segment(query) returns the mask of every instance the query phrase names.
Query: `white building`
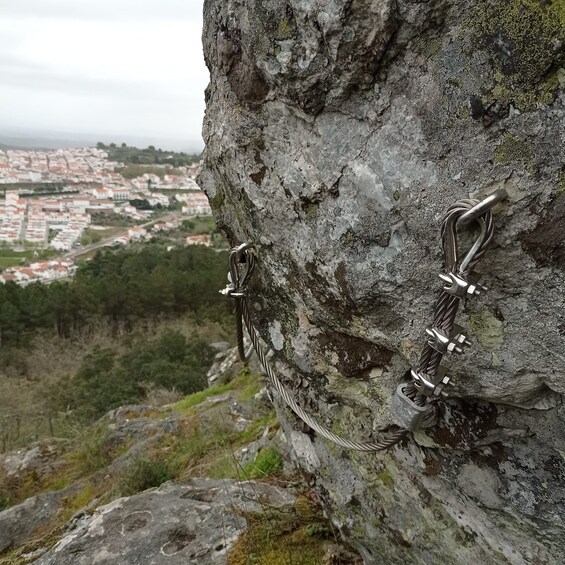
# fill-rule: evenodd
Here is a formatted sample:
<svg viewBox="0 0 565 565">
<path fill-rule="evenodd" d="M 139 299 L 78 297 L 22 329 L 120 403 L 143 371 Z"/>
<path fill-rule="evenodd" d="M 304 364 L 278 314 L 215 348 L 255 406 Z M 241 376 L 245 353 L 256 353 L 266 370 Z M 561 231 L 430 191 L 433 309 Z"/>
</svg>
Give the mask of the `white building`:
<svg viewBox="0 0 565 565">
<path fill-rule="evenodd" d="M 147 237 L 147 231 L 144 227 L 137 226 L 130 228 L 128 231 L 128 236 L 133 240 L 141 240 Z"/>
</svg>

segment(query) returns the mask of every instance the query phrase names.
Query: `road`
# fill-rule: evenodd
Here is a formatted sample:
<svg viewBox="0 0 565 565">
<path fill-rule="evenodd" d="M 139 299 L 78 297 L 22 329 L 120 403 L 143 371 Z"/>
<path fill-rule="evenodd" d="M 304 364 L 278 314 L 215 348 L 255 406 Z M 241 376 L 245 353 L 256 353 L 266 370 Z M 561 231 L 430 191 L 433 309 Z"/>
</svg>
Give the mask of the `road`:
<svg viewBox="0 0 565 565">
<path fill-rule="evenodd" d="M 115 234 L 111 237 L 103 239 L 93 244 L 75 249 L 74 249 L 62 256 L 63 258 L 70 259 L 75 259 L 75 258 L 100 248 L 110 245 L 114 240 L 122 235 L 126 234 L 129 228 L 127 226 L 122 232 Z M 162 223 L 182 216 L 182 214 L 177 212 L 178 213 L 171 213 L 165 216 L 153 219 L 139 226 L 140 227 L 147 227 L 156 223 Z"/>
</svg>

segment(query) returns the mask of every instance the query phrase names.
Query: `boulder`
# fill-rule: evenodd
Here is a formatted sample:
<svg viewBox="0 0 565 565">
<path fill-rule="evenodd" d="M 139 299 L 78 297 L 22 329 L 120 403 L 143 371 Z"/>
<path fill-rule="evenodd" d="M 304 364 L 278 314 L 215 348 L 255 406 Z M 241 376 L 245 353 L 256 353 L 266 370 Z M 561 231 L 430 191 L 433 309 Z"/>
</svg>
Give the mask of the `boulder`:
<svg viewBox="0 0 565 565">
<path fill-rule="evenodd" d="M 364 556 L 366 563 L 561 563 L 565 561 L 565 419 L 561 400 L 565 389 L 565 152 L 564 69 L 565 24 L 561 1 L 491 0 L 442 0 L 268 1 L 205 0 L 203 47 L 211 78 L 206 97 L 204 166 L 198 181 L 209 196 L 218 226 L 232 246 L 250 241 L 256 245 L 257 265 L 248 290 L 253 322 L 271 349 L 280 377 L 300 404 L 336 433 L 361 441 L 392 424 L 389 399 L 409 368 L 416 366 L 434 310 L 443 264 L 439 232 L 442 214 L 455 201 L 504 188 L 510 196 L 495 209 L 496 237 L 478 267 L 490 292 L 468 301 L 457 317 L 474 344 L 464 355 L 450 359 L 453 393 L 439 404 L 439 425 L 414 435 L 387 453 L 367 454 L 346 451 L 313 433 L 278 400 L 278 414 L 299 463 L 307 472 L 334 523 Z"/>
<path fill-rule="evenodd" d="M 97 509 L 92 516 L 83 519 L 64 535 L 62 539 L 48 552 L 33 562 L 37 565 L 115 565 L 161 564 L 174 565 L 226 565 L 227 553 L 246 527 L 245 512 L 261 512 L 265 507 L 277 508 L 295 503 L 296 495 L 290 490 L 251 481 L 217 480 L 195 478 L 182 485 L 167 483 L 158 488 L 127 498 L 122 498 Z"/>
<path fill-rule="evenodd" d="M 52 492 L 43 493 L 29 498 L 17 505 L 0 512 L 0 553 L 24 543 L 28 541 L 38 534 L 49 530 L 58 514 L 65 498 L 75 489 L 70 488 Z"/>
</svg>

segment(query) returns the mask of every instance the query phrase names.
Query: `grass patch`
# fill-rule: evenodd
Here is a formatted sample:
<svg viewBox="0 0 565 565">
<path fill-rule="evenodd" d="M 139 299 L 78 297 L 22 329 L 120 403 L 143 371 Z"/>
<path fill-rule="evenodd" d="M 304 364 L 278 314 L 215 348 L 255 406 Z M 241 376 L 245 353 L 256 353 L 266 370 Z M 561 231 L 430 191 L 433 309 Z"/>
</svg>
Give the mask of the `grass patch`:
<svg viewBox="0 0 565 565">
<path fill-rule="evenodd" d="M 3 269 L 15 266 L 21 265 L 22 263 L 22 258 L 16 257 L 4 257 L 0 256 L 0 269 Z"/>
<path fill-rule="evenodd" d="M 305 497 L 300 497 L 294 506 L 279 508 L 267 508 L 261 513 L 244 513 L 249 527 L 235 543 L 228 555 L 228 565 L 279 565 L 283 563 L 291 563 L 295 565 L 319 565 L 324 562 L 326 540 L 335 540 L 335 536 L 318 509 Z"/>
<path fill-rule="evenodd" d="M 61 517 L 61 523 L 65 523 L 77 512 L 82 509 L 95 499 L 98 495 L 94 487 L 91 483 L 86 483 L 80 491 L 73 495 L 66 498 L 64 508 Z"/>
<path fill-rule="evenodd" d="M 278 429 L 278 421 L 276 413 L 274 409 L 271 409 L 268 414 L 252 421 L 251 425 L 243 432 L 238 437 L 238 438 L 242 444 L 249 443 L 258 439 L 265 428 L 269 427 L 272 432 Z"/>
<path fill-rule="evenodd" d="M 250 373 L 249 369 L 245 367 L 240 372 L 233 380 L 227 383 L 218 385 L 189 395 L 173 405 L 173 410 L 183 413 L 192 413 L 191 409 L 199 405 L 209 398 L 218 395 L 231 391 L 235 391 L 235 394 L 240 401 L 249 400 L 263 388 L 263 379 L 261 375 L 256 373 Z"/>
<path fill-rule="evenodd" d="M 253 479 L 265 478 L 277 475 L 282 471 L 283 463 L 282 457 L 278 451 L 270 446 L 259 451 L 256 457 L 255 461 L 251 462 L 244 466 L 243 471 L 246 478 Z"/>
<path fill-rule="evenodd" d="M 183 413 L 190 412 L 190 409 L 200 404 L 210 397 L 218 395 L 233 390 L 234 386 L 232 382 L 203 390 L 189 395 L 173 405 L 171 409 Z"/>
<path fill-rule="evenodd" d="M 184 424 L 185 429 L 181 434 L 181 439 L 174 442 L 170 448 L 167 457 L 168 464 L 179 476 L 194 467 L 210 454 L 222 453 L 234 441 L 236 434 L 224 419 L 218 415 L 206 421 L 196 421 L 196 418 Z"/>
<path fill-rule="evenodd" d="M 108 424 L 105 420 L 101 420 L 89 428 L 79 435 L 77 442 L 79 446 L 77 450 L 71 452 L 67 455 L 70 464 L 76 471 L 79 476 L 86 476 L 109 465 L 119 454 L 108 445 L 108 439 L 109 433 Z M 125 451 L 126 447 L 122 446 L 120 451 Z"/>
<path fill-rule="evenodd" d="M 237 478 L 241 478 L 241 466 L 234 456 L 233 452 L 226 450 L 218 459 L 211 464 L 207 473 L 210 478 L 217 479 Z"/>
</svg>

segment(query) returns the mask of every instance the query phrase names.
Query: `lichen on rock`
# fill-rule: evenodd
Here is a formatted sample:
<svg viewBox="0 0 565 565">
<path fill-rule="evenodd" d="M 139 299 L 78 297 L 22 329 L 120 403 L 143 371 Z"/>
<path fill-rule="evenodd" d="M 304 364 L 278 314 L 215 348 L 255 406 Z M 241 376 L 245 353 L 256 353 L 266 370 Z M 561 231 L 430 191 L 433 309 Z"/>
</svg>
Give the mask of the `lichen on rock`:
<svg viewBox="0 0 565 565">
<path fill-rule="evenodd" d="M 512 102 L 523 111 L 531 110 L 539 104 L 548 104 L 553 101 L 558 84 L 557 71 L 565 59 L 565 5 L 562 0 L 553 0 L 546 2 L 538 0 L 498 0 L 493 2 L 478 3 L 471 12 L 468 24 L 472 29 L 479 46 L 491 54 L 495 80 L 492 95 L 500 101 Z"/>
<path fill-rule="evenodd" d="M 559 563 L 565 561 L 563 489 L 565 420 L 558 415 L 565 390 L 565 278 L 563 266 L 562 203 L 564 96 L 560 80 L 564 46 L 563 1 L 512 0 L 416 2 L 360 1 L 336 3 L 329 0 L 246 3 L 206 0 L 204 47 L 211 75 L 204 128 L 206 146 L 201 184 L 213 200 L 218 225 L 231 244 L 254 241 L 258 260 L 250 290 L 255 325 L 272 348 L 277 369 L 299 402 L 333 430 L 361 440 L 389 424 L 388 400 L 409 367 L 415 364 L 432 314 L 442 263 L 438 229 L 442 213 L 457 199 L 483 195 L 498 186 L 507 186 L 510 198 L 495 210 L 496 236 L 480 267 L 489 292 L 469 301 L 459 314 L 474 344 L 466 354 L 449 360 L 454 386 L 450 400 L 441 402 L 439 426 L 381 456 L 350 453 L 313 434 L 280 404 L 277 410 L 287 437 L 295 438 L 297 462 L 307 471 L 333 521 L 370 563 L 530 563 Z M 262 80 L 261 96 L 250 99 L 231 79 L 226 57 L 235 49 Z M 486 479 L 490 495 L 480 497 L 475 486 Z M 220 37 L 231 37 L 233 50 L 219 49 Z M 553 495 L 550 502 L 537 486 L 543 482 Z"/>
</svg>

